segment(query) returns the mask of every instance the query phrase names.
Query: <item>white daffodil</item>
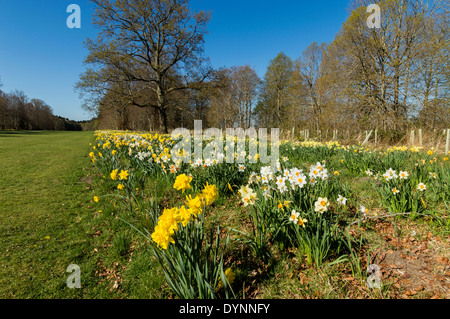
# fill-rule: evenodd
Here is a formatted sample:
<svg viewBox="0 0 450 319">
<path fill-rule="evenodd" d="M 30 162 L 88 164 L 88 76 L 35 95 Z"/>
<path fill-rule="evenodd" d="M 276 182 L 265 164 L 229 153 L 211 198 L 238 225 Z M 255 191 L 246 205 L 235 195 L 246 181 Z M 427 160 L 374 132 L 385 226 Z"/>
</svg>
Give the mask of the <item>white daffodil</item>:
<svg viewBox="0 0 450 319">
<path fill-rule="evenodd" d="M 365 217 L 368 212 L 368 210 L 365 206 L 361 205 L 360 210 L 360 211 L 363 215 Z"/>
<path fill-rule="evenodd" d="M 319 175 L 320 171 L 320 170 L 315 167 L 311 167 L 309 174 L 309 175 L 311 178 L 316 177 Z"/>
<path fill-rule="evenodd" d="M 290 171 L 291 176 L 297 177 L 301 175 L 302 174 L 302 170 L 297 168 L 292 168 Z"/>
<path fill-rule="evenodd" d="M 283 185 L 285 185 L 285 181 L 286 179 L 284 177 L 280 176 L 278 176 L 276 180 L 276 184 L 278 188 L 282 186 Z"/>
<path fill-rule="evenodd" d="M 263 184 L 267 184 L 269 181 L 268 177 L 265 175 L 261 175 L 261 180 Z"/>
<path fill-rule="evenodd" d="M 396 173 L 396 171 L 391 168 L 389 168 L 386 172 L 385 174 L 389 175 L 390 178 L 388 179 L 393 179 L 398 177 Z"/>
<path fill-rule="evenodd" d="M 204 165 L 207 166 L 211 166 L 212 164 L 212 163 L 211 159 L 208 158 L 204 160 Z"/>
<path fill-rule="evenodd" d="M 417 189 L 421 191 L 425 191 L 426 189 L 426 185 L 424 183 L 420 183 L 417 185 Z"/>
<path fill-rule="evenodd" d="M 239 191 L 242 200 L 244 204 L 244 207 L 249 205 L 253 205 L 255 202 L 257 198 L 256 194 L 252 189 L 247 186 L 242 185 Z"/>
<path fill-rule="evenodd" d="M 404 180 L 408 179 L 409 175 L 410 174 L 406 171 L 400 171 L 399 174 L 399 178 L 402 179 L 406 179 Z"/>
<path fill-rule="evenodd" d="M 286 185 L 287 184 L 283 184 L 278 186 L 278 191 L 279 189 L 280 193 L 283 193 L 287 191 L 288 189 Z"/>
<path fill-rule="evenodd" d="M 325 198 L 319 197 L 317 201 L 315 203 L 315 211 L 321 213 L 327 211 L 329 204 L 329 202 L 327 198 Z"/>
<path fill-rule="evenodd" d="M 264 166 L 266 167 L 261 167 L 261 172 L 260 170 L 261 175 L 263 175 L 267 176 L 273 173 L 272 172 L 272 171 L 270 166 Z"/>
<path fill-rule="evenodd" d="M 298 223 L 298 219 L 300 215 L 300 213 L 299 213 L 294 210 L 292 210 L 289 220 L 289 221 L 294 223 Z"/>
<path fill-rule="evenodd" d="M 300 175 L 296 177 L 294 183 L 301 188 L 303 188 L 306 184 L 306 176 L 305 176 L 302 174 L 300 174 Z"/>
<path fill-rule="evenodd" d="M 324 170 L 321 170 L 318 176 L 323 180 L 324 180 L 328 179 L 329 175 L 328 174 L 328 170 L 326 169 L 322 169 Z"/>
<path fill-rule="evenodd" d="M 252 172 L 249 177 L 249 184 L 250 184 L 254 183 L 258 181 L 258 177 L 255 172 Z"/>
<path fill-rule="evenodd" d="M 347 198 L 344 197 L 340 195 L 338 195 L 338 197 L 337 202 L 341 205 L 346 205 Z"/>
</svg>

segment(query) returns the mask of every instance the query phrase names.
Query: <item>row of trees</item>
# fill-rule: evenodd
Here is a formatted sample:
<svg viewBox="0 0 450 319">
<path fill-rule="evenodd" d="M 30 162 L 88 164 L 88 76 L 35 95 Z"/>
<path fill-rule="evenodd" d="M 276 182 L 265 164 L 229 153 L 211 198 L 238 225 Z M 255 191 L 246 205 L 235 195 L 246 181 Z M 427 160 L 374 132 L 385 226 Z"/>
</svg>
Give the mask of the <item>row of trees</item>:
<svg viewBox="0 0 450 319">
<path fill-rule="evenodd" d="M 21 91 L 16 91 L 9 93 L 5 93 L 0 90 L 0 129 L 31 130 L 80 130 L 83 128 L 80 124 L 58 116 L 53 115 L 52 108 L 43 101 L 39 99 L 30 99 Z"/>
<path fill-rule="evenodd" d="M 85 62 L 88 67 L 76 87 L 85 98 L 85 108 L 99 114 L 99 128 L 159 130 L 165 132 L 177 127 L 192 127 L 194 119 L 202 119 L 205 126 L 225 128 L 235 126 L 246 128 L 251 126 L 287 128 L 300 127 L 312 130 L 325 129 L 371 129 L 398 130 L 415 123 L 433 128 L 447 127 L 450 122 L 449 104 L 449 83 L 450 71 L 448 54 L 449 44 L 448 3 L 440 0 L 386 0 L 377 2 L 381 9 L 381 28 L 370 29 L 366 22 L 369 13 L 365 11 L 371 1 L 351 0 L 349 17 L 331 44 L 313 42 L 297 59 L 292 59 L 281 52 L 270 63 L 262 80 L 249 65 L 214 70 L 202 52 L 210 13 L 190 11 L 188 0 L 118 0 L 113 3 L 105 0 L 94 0 L 96 11 L 94 22 L 100 29 L 98 40 L 87 40 L 88 55 Z"/>
<path fill-rule="evenodd" d="M 379 1 L 382 15 L 381 28 L 369 29 L 366 24 L 367 15 L 366 9 L 371 1 L 354 1 L 351 14 L 334 40 L 331 44 L 312 43 L 297 60 L 293 61 L 282 53 L 272 60 L 266 74 L 256 112 L 260 120 L 260 125 L 301 126 L 316 130 L 320 128 L 345 129 L 350 127 L 364 129 L 377 127 L 384 130 L 399 130 L 412 123 L 433 128 L 442 127 L 446 128 L 450 123 L 449 102 L 449 86 L 450 82 L 448 10 L 445 6 L 446 2 L 414 0 Z"/>
</svg>

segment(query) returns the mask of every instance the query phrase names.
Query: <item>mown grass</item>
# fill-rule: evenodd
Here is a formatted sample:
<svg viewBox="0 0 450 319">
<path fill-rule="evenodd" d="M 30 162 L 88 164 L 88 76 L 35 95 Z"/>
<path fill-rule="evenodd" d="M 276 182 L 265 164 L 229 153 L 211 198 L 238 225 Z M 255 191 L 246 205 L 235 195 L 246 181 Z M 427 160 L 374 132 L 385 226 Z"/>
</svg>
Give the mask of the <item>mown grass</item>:
<svg viewBox="0 0 450 319">
<path fill-rule="evenodd" d="M 163 298 L 167 296 L 164 286 L 164 277 L 144 238 L 122 221 L 147 226 L 145 215 L 128 213 L 124 204 L 120 199 L 110 198 L 95 204 L 92 197 L 110 191 L 100 175 L 92 169 L 89 157 L 89 145 L 94 139 L 93 132 L 40 132 L 0 131 L 0 164 L 2 176 L 0 180 L 0 252 L 0 298 L 98 298 L 102 299 L 119 298 Z M 81 270 L 81 289 L 68 289 L 66 281 L 71 274 L 65 271 L 70 264 L 79 265 Z M 159 194 L 165 193 L 166 185 L 158 183 Z"/>
<path fill-rule="evenodd" d="M 95 283 L 88 274 L 95 272 L 96 264 L 92 257 L 92 239 L 89 235 L 88 224 L 80 223 L 81 219 L 88 219 L 93 210 L 89 207 L 90 193 L 82 179 L 89 161 L 86 155 L 90 143 L 93 139 L 93 132 L 0 132 L 0 165 L 1 169 L 0 190 L 0 215 L 2 221 L 0 227 L 0 298 L 68 298 L 86 296 L 102 296 L 101 292 L 97 292 Z M 77 264 L 81 267 L 83 283 L 87 290 L 67 289 L 66 280 L 69 275 L 66 270 L 70 264 Z"/>
</svg>

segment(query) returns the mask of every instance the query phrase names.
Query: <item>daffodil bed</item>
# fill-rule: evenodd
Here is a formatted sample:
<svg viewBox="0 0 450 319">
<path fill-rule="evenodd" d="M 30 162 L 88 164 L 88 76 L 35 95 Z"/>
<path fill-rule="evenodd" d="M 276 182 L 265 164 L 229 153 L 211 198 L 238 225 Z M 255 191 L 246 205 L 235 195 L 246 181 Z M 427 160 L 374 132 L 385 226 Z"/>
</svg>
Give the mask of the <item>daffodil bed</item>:
<svg viewBox="0 0 450 319">
<path fill-rule="evenodd" d="M 145 237 L 164 272 L 166 283 L 178 298 L 237 298 L 246 289 L 236 285 L 246 281 L 245 272 L 240 272 L 237 257 L 233 255 L 233 247 L 239 246 L 247 252 L 246 258 L 263 267 L 273 264 L 278 255 L 291 256 L 293 251 L 311 267 L 321 267 L 343 264 L 350 264 L 353 276 L 365 281 L 367 277 L 356 257 L 356 239 L 349 230 L 354 225 L 362 226 L 375 220 L 386 220 L 395 225 L 401 219 L 429 219 L 444 233 L 448 233 L 449 225 L 448 218 L 450 173 L 447 154 L 437 154 L 434 149 L 425 150 L 415 147 L 395 147 L 387 149 L 374 149 L 355 145 L 343 146 L 336 142 L 322 143 L 310 141 L 281 142 L 279 146 L 281 156 L 275 168 L 253 160 L 248 154 L 250 144 L 259 142 L 246 139 L 245 149 L 237 149 L 233 154 L 235 159 L 244 154 L 245 163 L 224 163 L 216 159 L 223 159 L 227 150 L 217 150 L 208 158 L 194 158 L 188 163 L 172 160 L 171 149 L 180 140 L 167 135 L 114 131 L 98 131 L 90 155 L 93 164 L 110 188 L 110 193 L 96 194 L 93 199 L 99 206 L 114 195 L 124 200 L 130 213 L 148 215 L 152 221 L 149 228 L 123 221 Z M 159 187 L 152 187 L 155 182 L 168 184 L 180 198 L 175 206 L 167 207 L 157 200 L 164 194 L 153 194 Z M 229 206 L 241 212 L 240 223 L 227 223 L 226 217 L 218 221 L 214 217 L 220 207 Z M 364 180 L 371 191 L 361 191 L 354 187 L 354 180 Z"/>
</svg>

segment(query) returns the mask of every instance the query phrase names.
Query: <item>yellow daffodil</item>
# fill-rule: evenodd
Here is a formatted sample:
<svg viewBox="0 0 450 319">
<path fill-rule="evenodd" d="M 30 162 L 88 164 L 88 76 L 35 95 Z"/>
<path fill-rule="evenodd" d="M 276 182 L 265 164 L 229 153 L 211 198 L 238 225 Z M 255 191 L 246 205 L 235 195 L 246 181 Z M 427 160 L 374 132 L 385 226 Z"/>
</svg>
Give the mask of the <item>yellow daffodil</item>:
<svg viewBox="0 0 450 319">
<path fill-rule="evenodd" d="M 192 214 L 196 217 L 197 217 L 197 215 L 202 213 L 202 202 L 199 196 L 197 196 L 194 198 L 192 198 L 192 195 L 188 195 L 190 196 L 186 197 L 186 201 L 185 204 L 192 210 Z"/>
<path fill-rule="evenodd" d="M 127 180 L 129 175 L 128 170 L 126 171 L 122 170 L 118 175 L 119 175 L 120 180 Z"/>
<path fill-rule="evenodd" d="M 225 275 L 230 285 L 231 284 L 233 283 L 235 279 L 235 275 L 231 268 L 229 268 L 225 270 Z M 218 284 L 218 286 L 219 288 L 223 287 L 223 280 L 220 280 Z"/>
<path fill-rule="evenodd" d="M 186 174 L 182 174 L 178 176 L 177 176 L 173 186 L 176 190 L 181 190 L 184 194 L 184 192 L 186 189 L 190 189 L 193 187 L 189 184 L 192 180 L 192 176 L 189 176 L 189 178 Z"/>
<path fill-rule="evenodd" d="M 116 169 L 117 170 L 113 170 L 110 175 L 112 179 L 113 180 L 117 180 L 118 174 L 118 170 Z"/>
<path fill-rule="evenodd" d="M 215 185 L 210 185 L 207 183 L 202 191 L 202 195 L 204 200 L 205 200 L 205 205 L 208 206 L 212 204 L 218 197 L 218 191 Z"/>
</svg>

